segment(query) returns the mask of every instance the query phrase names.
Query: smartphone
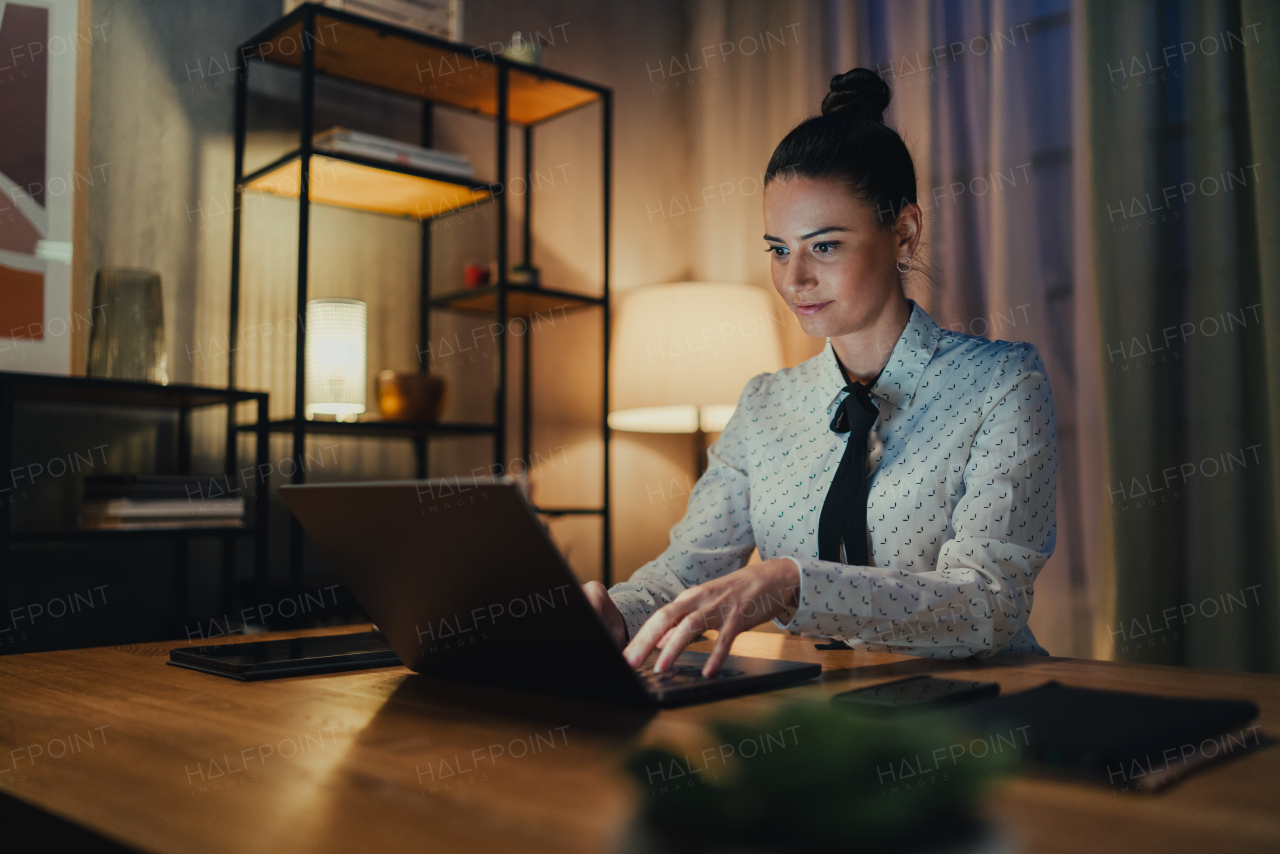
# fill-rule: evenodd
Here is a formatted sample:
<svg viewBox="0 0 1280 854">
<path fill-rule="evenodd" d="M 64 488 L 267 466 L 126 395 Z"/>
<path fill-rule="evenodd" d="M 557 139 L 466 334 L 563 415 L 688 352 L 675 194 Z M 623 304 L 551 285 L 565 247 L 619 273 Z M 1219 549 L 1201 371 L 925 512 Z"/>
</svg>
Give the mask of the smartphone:
<svg viewBox="0 0 1280 854">
<path fill-rule="evenodd" d="M 932 708 L 997 695 L 999 691 L 999 684 L 992 682 L 980 682 L 942 679 L 927 675 L 922 675 L 840 693 L 832 697 L 832 703 L 839 707 L 874 712 L 913 708 Z"/>
</svg>

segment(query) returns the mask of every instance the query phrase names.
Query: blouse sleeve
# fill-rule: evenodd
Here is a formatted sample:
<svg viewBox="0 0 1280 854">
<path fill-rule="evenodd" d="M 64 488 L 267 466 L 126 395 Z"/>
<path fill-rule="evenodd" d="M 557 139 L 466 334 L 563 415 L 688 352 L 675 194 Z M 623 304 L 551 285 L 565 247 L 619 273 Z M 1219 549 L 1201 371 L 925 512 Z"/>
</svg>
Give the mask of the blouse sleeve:
<svg viewBox="0 0 1280 854">
<path fill-rule="evenodd" d="M 883 568 L 853 566 L 794 555 L 800 578 L 799 607 L 789 622 L 777 624 L 788 630 L 862 642 L 875 649 L 942 658 L 987 657 L 1009 643 L 1026 625 L 1032 604 L 1034 579 L 1055 549 L 1056 437 L 1051 391 L 1041 357 L 1030 343 L 1011 347 L 984 400 L 985 415 L 976 432 L 963 476 L 963 491 L 953 510 L 950 524 L 955 535 L 942 545 L 934 571 L 920 573 Z"/>
<path fill-rule="evenodd" d="M 750 521 L 747 437 L 752 425 L 752 399 L 770 374 L 760 374 L 751 379 L 742 392 L 736 409 L 719 437 L 708 449 L 708 468 L 691 489 L 684 517 L 671 529 L 669 545 L 658 557 L 636 570 L 628 581 L 613 586 L 608 592 L 624 618 L 629 638 L 633 637 L 652 613 L 675 598 L 682 590 L 721 576 L 745 565 L 755 547 L 755 540 Z"/>
</svg>

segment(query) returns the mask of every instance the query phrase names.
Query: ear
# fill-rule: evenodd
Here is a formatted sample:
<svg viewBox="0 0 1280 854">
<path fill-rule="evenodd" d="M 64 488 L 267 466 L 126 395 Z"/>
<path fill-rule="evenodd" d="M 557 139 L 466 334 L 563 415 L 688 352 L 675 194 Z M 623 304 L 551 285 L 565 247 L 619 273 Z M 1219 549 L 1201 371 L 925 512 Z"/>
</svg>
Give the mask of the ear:
<svg viewBox="0 0 1280 854">
<path fill-rule="evenodd" d="M 893 227 L 896 257 L 901 257 L 905 256 L 914 257 L 922 234 L 922 211 L 916 203 L 907 203 L 903 207 Z"/>
</svg>

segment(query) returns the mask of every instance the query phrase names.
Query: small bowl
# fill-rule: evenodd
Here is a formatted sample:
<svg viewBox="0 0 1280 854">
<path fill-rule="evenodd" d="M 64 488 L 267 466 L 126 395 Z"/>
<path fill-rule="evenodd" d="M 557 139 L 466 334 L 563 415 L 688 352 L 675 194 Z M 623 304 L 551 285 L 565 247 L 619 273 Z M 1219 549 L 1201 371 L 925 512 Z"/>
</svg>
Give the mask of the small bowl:
<svg viewBox="0 0 1280 854">
<path fill-rule="evenodd" d="M 385 370 L 378 373 L 376 385 L 379 409 L 383 419 L 389 421 L 433 423 L 439 420 L 447 399 L 447 384 L 445 379 L 440 375 Z"/>
</svg>

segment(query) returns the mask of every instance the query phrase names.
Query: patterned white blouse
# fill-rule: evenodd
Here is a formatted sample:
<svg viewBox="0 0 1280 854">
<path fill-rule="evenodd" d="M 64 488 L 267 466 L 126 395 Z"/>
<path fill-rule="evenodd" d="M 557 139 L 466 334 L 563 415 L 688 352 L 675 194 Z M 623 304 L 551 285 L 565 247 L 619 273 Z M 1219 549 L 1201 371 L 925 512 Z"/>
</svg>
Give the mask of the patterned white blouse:
<svg viewBox="0 0 1280 854">
<path fill-rule="evenodd" d="M 669 548 L 609 591 L 633 637 L 646 619 L 683 590 L 742 567 L 756 547 L 762 559 L 791 558 L 800 575 L 799 605 L 789 622 L 776 624 L 789 631 L 843 640 L 856 649 L 892 651 L 939 658 L 985 657 L 997 652 L 1044 654 L 1027 625 L 1036 576 L 1055 549 L 1056 435 L 1051 391 L 1042 360 L 1033 345 L 990 340 L 943 329 L 913 301 L 910 319 L 871 392 L 880 414 L 868 438 L 868 567 L 818 560 L 818 519 L 849 436 L 829 429 L 847 385 L 829 339 L 822 353 L 795 367 L 753 377 L 745 387 L 734 414 L 708 453 L 709 467 L 692 488 L 685 517 L 671 529 Z"/>
</svg>

